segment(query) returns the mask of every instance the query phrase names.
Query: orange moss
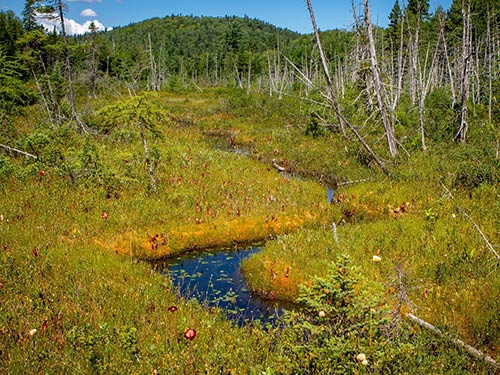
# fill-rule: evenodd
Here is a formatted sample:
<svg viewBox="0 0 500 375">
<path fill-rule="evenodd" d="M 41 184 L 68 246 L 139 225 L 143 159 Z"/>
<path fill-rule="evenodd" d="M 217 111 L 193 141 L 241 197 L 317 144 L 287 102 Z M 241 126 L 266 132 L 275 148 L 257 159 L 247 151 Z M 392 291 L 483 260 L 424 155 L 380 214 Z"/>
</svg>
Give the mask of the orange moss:
<svg viewBox="0 0 500 375">
<path fill-rule="evenodd" d="M 125 233 L 115 238 L 111 246 L 117 253 L 130 255 L 142 259 L 158 259 L 168 257 L 175 254 L 195 249 L 222 247 L 237 243 L 245 243 L 259 241 L 272 235 L 276 235 L 291 231 L 309 223 L 319 220 L 318 215 L 310 212 L 305 212 L 300 215 L 285 215 L 281 216 L 275 215 L 263 217 L 239 217 L 228 221 L 220 219 L 207 223 L 203 223 L 196 225 L 187 225 L 172 229 L 165 234 L 158 234 L 150 235 L 133 232 Z"/>
</svg>

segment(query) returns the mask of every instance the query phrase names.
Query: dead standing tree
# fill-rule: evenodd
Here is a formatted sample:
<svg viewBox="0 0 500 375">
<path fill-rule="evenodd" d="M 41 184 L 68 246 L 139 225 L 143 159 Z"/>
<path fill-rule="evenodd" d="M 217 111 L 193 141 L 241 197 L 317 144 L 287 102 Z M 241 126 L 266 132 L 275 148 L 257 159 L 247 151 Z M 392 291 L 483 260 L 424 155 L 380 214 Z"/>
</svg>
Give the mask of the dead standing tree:
<svg viewBox="0 0 500 375">
<path fill-rule="evenodd" d="M 71 109 L 71 120 L 75 121 L 81 132 L 88 133 L 88 129 L 80 119 L 76 110 L 75 97 L 69 48 L 64 15 L 66 8 L 65 3 L 61 0 L 50 0 L 47 4 L 43 4 L 37 7 L 37 12 L 44 18 L 58 21 L 60 25 L 63 44 L 63 55 L 64 59 L 68 85 L 68 99 Z"/>
<path fill-rule="evenodd" d="M 390 172 L 382 161 L 374 152 L 366 142 L 354 126 L 344 117 L 333 89 L 333 84 L 330 75 L 327 61 L 323 50 L 319 33 L 316 23 L 312 6 L 310 0 L 306 0 L 306 4 L 308 9 L 319 53 L 324 74 L 327 81 L 328 89 L 328 94 L 324 96 L 328 101 L 335 112 L 339 120 L 339 123 L 348 127 L 353 133 L 373 159 L 378 166 L 389 176 Z"/>
<path fill-rule="evenodd" d="M 471 15 L 470 13 L 471 9 L 470 0 L 462 0 L 463 31 L 462 40 L 462 62 L 461 91 L 461 116 L 460 127 L 455 138 L 460 140 L 460 141 L 465 143 L 468 129 L 468 115 L 467 104 L 470 93 L 470 73 L 469 68 L 471 57 Z"/>
<path fill-rule="evenodd" d="M 380 78 L 373 34 L 373 30 L 371 22 L 370 9 L 368 0 L 364 0 L 364 9 L 365 11 L 364 18 L 368 41 L 369 47 L 371 66 L 373 82 L 377 100 L 387 140 L 389 151 L 392 157 L 396 156 L 398 152 L 394 132 L 394 127 L 387 112 L 387 107 L 384 100 L 385 95 L 383 91 L 384 91 Z"/>
<path fill-rule="evenodd" d="M 58 14 L 59 19 L 61 27 L 61 33 L 63 38 L 64 52 L 65 63 L 67 72 L 68 87 L 69 95 L 69 100 L 71 108 L 71 119 L 75 121 L 80 129 L 84 133 L 88 132 L 86 127 L 80 119 L 77 113 L 76 109 L 74 87 L 73 88 L 72 70 L 71 66 L 69 48 L 67 39 L 67 35 L 65 26 L 64 15 L 65 6 L 62 0 L 56 0 L 54 3 L 54 7 Z"/>
</svg>

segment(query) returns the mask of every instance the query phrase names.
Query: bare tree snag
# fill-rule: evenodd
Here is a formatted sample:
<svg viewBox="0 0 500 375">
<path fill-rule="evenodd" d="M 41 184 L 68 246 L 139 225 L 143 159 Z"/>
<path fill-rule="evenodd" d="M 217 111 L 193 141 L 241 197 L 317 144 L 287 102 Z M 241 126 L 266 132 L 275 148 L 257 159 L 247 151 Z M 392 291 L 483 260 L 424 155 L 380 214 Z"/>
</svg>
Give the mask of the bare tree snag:
<svg viewBox="0 0 500 375">
<path fill-rule="evenodd" d="M 455 105 L 456 101 L 455 84 L 449 56 L 446 38 L 445 35 L 445 22 L 444 17 L 441 13 L 437 16 L 439 17 L 440 33 L 441 37 L 443 41 L 444 53 L 446 61 L 448 74 L 449 76 L 451 93 L 452 95 L 452 104 Z"/>
<path fill-rule="evenodd" d="M 327 85 L 327 94 L 331 101 L 336 101 L 336 96 L 333 89 L 333 83 L 331 78 L 327 60 L 323 50 L 319 33 L 315 19 L 312 7 L 310 0 L 306 0 L 307 6 L 309 11 L 312 24 L 320 57 L 321 62 Z M 339 122 L 343 137 L 346 138 L 345 125 L 342 116 L 338 116 L 339 118 Z"/>
<path fill-rule="evenodd" d="M 336 96 L 333 90 L 333 86 L 329 86 L 332 88 L 329 92 L 329 95 L 324 95 L 324 96 L 330 104 L 335 112 L 341 124 L 347 125 L 357 138 L 376 163 L 383 171 L 386 175 L 390 176 L 390 172 L 382 161 L 364 140 L 360 133 L 356 129 L 343 115 Z M 311 2 L 310 0 L 306 0 L 306 2 L 309 12 L 318 48 L 320 55 L 325 76 L 330 77 L 327 64 L 324 55 L 319 34 L 315 20 Z"/>
<path fill-rule="evenodd" d="M 471 25 L 470 4 L 470 0 L 462 0 L 463 29 L 462 46 L 462 69 L 461 84 L 461 118 L 460 127 L 455 137 L 461 141 L 465 143 L 468 129 L 468 115 L 467 104 L 470 93 L 470 73 L 469 68 L 471 56 Z"/>
<path fill-rule="evenodd" d="M 373 34 L 373 30 L 370 15 L 370 9 L 368 0 L 364 0 L 365 18 L 365 24 L 367 33 L 369 48 L 372 71 L 373 82 L 378 104 L 384 127 L 388 145 L 389 151 L 392 157 L 396 156 L 398 152 L 394 134 L 394 127 L 389 118 L 384 100 L 383 85 L 382 87 L 378 69 L 378 65 Z"/>
<path fill-rule="evenodd" d="M 157 91 L 159 90 L 158 77 L 158 73 L 153 51 L 150 32 L 149 34 L 148 32 L 148 37 L 149 55 L 150 59 L 151 81 L 151 90 L 153 91 Z"/>
<path fill-rule="evenodd" d="M 57 0 L 55 4 L 56 9 L 59 15 L 60 22 L 61 26 L 61 33 L 63 37 L 64 51 L 68 82 L 69 100 L 71 108 L 71 112 L 72 120 L 76 121 L 76 122 L 80 129 L 84 133 L 89 133 L 86 127 L 80 119 L 77 113 L 76 109 L 74 88 L 73 85 L 72 72 L 66 29 L 65 30 L 64 9 L 64 5 L 62 0 Z"/>
</svg>

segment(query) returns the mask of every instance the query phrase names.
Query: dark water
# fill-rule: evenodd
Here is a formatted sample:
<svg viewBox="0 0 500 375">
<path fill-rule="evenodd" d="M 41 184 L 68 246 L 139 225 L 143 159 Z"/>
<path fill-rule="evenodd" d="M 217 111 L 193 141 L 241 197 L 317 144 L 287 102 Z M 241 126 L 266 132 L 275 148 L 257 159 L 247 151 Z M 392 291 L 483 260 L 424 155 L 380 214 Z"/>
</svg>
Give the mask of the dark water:
<svg viewBox="0 0 500 375">
<path fill-rule="evenodd" d="M 170 276 L 174 284 L 185 298 L 195 298 L 202 304 L 213 307 L 218 307 L 224 310 L 228 318 L 239 325 L 244 325 L 251 321 L 258 323 L 275 325 L 278 317 L 283 314 L 284 306 L 267 300 L 260 299 L 249 291 L 244 277 L 240 269 L 241 260 L 261 250 L 259 246 L 251 246 L 243 249 L 225 249 L 208 252 L 192 252 L 168 261 L 160 266 L 161 272 Z"/>
<path fill-rule="evenodd" d="M 335 195 L 335 190 L 327 185 L 326 188 L 327 202 L 331 204 L 333 202 Z"/>
<path fill-rule="evenodd" d="M 278 319 L 283 313 L 286 308 L 292 308 L 292 306 L 261 299 L 249 291 L 246 281 L 240 269 L 241 261 L 245 258 L 261 250 L 260 246 L 250 246 L 242 249 L 219 249 L 212 251 L 194 252 L 186 253 L 179 257 L 168 260 L 159 267 L 162 274 L 168 274 L 184 298 L 196 298 L 200 303 L 213 307 L 218 307 L 224 310 L 228 318 L 241 326 L 250 322 L 275 325 Z M 332 203 L 335 193 L 331 187 L 326 186 L 326 199 L 328 203 Z M 283 178 L 296 178 L 296 176 L 284 173 Z"/>
</svg>

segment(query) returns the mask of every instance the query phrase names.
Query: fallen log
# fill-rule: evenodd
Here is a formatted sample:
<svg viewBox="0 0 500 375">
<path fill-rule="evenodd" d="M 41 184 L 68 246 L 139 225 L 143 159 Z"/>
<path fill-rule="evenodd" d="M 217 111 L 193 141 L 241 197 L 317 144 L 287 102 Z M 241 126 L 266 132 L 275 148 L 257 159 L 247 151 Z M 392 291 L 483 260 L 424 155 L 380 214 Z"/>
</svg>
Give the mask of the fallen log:
<svg viewBox="0 0 500 375">
<path fill-rule="evenodd" d="M 277 163 L 275 159 L 272 159 L 272 165 L 277 171 L 281 172 L 285 172 L 286 170 L 286 168 L 281 166 L 278 164 Z"/>
<path fill-rule="evenodd" d="M 22 154 L 23 155 L 36 159 L 38 159 L 38 157 L 34 155 L 29 153 L 12 147 L 2 144 L 0 144 L 0 148 L 1 147 L 9 151 L 11 151 Z"/>
<path fill-rule="evenodd" d="M 500 364 L 491 357 L 477 349 L 467 344 L 463 341 L 457 338 L 454 338 L 447 334 L 443 333 L 440 329 L 410 313 L 406 313 L 406 317 L 421 326 L 427 329 L 441 337 L 448 340 L 457 346 L 463 349 L 468 352 L 468 354 L 477 359 L 485 362 L 492 366 L 497 370 L 500 370 Z"/>
</svg>

